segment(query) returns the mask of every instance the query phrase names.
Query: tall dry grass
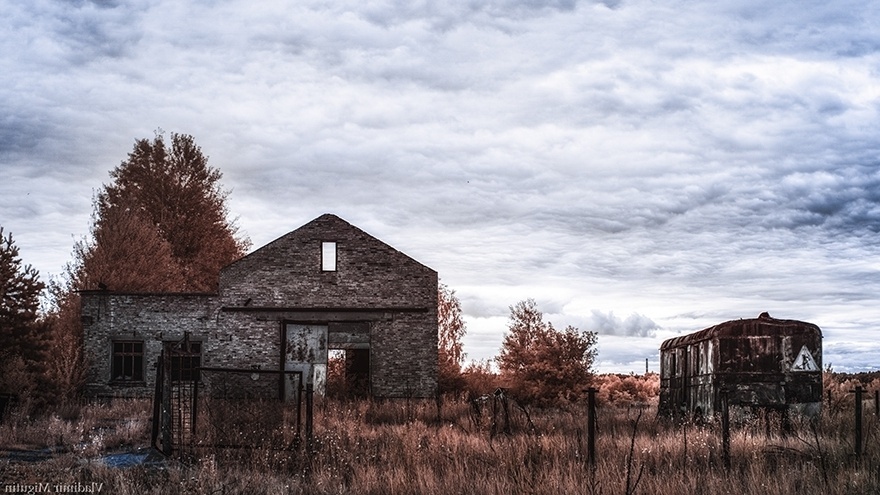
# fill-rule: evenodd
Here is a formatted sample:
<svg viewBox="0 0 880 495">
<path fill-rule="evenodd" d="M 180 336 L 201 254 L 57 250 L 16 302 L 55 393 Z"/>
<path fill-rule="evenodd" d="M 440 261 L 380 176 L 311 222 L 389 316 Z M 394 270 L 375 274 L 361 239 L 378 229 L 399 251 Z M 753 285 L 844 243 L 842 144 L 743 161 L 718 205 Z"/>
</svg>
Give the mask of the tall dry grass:
<svg viewBox="0 0 880 495">
<path fill-rule="evenodd" d="M 60 481 L 102 482 L 104 493 L 164 493 L 465 494 L 707 494 L 880 494 L 880 427 L 870 403 L 866 406 L 864 453 L 859 459 L 853 455 L 853 408 L 845 400 L 826 410 L 816 425 L 796 420 L 789 434 L 771 423 L 769 436 L 762 417 L 737 425 L 731 433 L 731 470 L 724 469 L 719 428 L 715 425 L 672 425 L 656 419 L 656 405 L 626 407 L 602 406 L 599 411 L 596 467 L 592 467 L 586 457 L 586 411 L 579 405 L 553 410 L 524 410 L 510 404 L 510 434 L 492 429 L 492 401 L 484 403 L 480 413 L 468 401 L 446 401 L 438 411 L 435 401 L 325 401 L 316 403 L 314 443 L 290 442 L 290 410 L 273 427 L 287 429 L 285 434 L 266 434 L 249 449 L 215 448 L 203 443 L 194 450 L 195 458 L 189 463 L 170 461 L 159 467 L 108 468 L 98 461 L 101 452 L 144 446 L 149 439 L 149 404 L 127 401 L 89 405 L 66 415 L 35 419 L 18 417 L 0 427 L 0 446 L 76 446 L 43 462 L 23 463 L 0 461 L 0 483 Z M 219 428 L 248 430 L 234 418 L 257 418 L 267 410 L 255 403 L 252 410 L 227 415 L 230 421 Z M 210 439 L 210 430 L 199 433 L 203 442 Z"/>
</svg>

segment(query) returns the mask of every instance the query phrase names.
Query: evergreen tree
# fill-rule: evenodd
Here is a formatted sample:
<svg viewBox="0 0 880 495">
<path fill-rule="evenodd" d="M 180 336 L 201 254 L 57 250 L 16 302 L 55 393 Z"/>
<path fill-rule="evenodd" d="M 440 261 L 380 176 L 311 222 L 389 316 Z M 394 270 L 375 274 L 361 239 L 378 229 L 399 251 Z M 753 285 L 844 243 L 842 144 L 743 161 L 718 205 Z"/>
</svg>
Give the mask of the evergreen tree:
<svg viewBox="0 0 880 495">
<path fill-rule="evenodd" d="M 11 233 L 4 236 L 2 227 L 0 227 L 0 387 L 17 392 L 21 392 L 33 384 L 34 374 L 38 372 L 44 358 L 43 337 L 44 327 L 40 324 L 38 311 L 40 295 L 45 286 L 39 279 L 38 272 L 29 265 L 23 265 Z"/>
</svg>

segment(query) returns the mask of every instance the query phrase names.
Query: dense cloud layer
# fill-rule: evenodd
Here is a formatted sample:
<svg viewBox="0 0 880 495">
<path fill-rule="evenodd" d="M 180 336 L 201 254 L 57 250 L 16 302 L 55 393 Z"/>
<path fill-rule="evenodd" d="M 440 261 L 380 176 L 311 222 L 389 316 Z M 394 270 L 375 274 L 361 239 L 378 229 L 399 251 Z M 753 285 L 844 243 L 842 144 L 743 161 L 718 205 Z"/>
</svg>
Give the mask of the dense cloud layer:
<svg viewBox="0 0 880 495">
<path fill-rule="evenodd" d="M 638 372 L 645 356 L 654 362 L 662 338 L 767 311 L 775 316 L 813 321 L 826 330 L 826 349 L 837 370 L 877 367 L 872 331 L 878 327 L 880 200 L 879 88 L 880 8 L 864 2 L 785 2 L 511 1 L 491 3 L 295 2 L 266 5 L 234 1 L 182 2 L 140 1 L 21 2 L 8 6 L 0 23 L 0 224 L 15 235 L 23 256 L 46 276 L 59 273 L 75 239 L 87 233 L 92 196 L 138 138 L 151 137 L 158 128 L 193 134 L 231 189 L 230 210 L 257 247 L 325 212 L 335 212 L 434 268 L 461 297 L 470 327 L 465 349 L 473 359 L 496 354 L 511 305 L 532 296 L 555 325 L 600 332 L 600 369 Z"/>
</svg>

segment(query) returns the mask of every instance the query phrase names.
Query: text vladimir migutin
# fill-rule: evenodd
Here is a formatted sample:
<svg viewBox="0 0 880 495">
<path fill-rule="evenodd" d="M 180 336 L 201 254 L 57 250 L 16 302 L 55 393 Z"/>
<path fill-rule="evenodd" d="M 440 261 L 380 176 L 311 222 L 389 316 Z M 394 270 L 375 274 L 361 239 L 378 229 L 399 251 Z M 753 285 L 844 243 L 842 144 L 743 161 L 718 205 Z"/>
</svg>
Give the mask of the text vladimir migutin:
<svg viewBox="0 0 880 495">
<path fill-rule="evenodd" d="M 76 483 L 30 483 L 24 484 L 16 483 L 0 485 L 3 489 L 1 493 L 100 493 L 103 487 L 103 483 L 94 482 L 86 483 L 74 482 Z"/>
</svg>

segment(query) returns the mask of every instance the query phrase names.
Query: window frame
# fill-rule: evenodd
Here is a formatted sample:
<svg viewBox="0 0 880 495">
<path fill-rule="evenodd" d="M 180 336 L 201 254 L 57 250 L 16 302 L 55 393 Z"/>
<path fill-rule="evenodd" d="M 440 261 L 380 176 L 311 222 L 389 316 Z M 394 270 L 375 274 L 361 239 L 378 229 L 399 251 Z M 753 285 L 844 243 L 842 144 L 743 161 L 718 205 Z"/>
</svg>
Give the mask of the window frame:
<svg viewBox="0 0 880 495">
<path fill-rule="evenodd" d="M 338 242 L 334 241 L 321 241 L 321 272 L 336 272 L 338 269 Z"/>
<path fill-rule="evenodd" d="M 118 384 L 140 384 L 145 383 L 145 344 L 143 340 L 137 339 L 112 339 L 111 344 L 110 377 L 111 383 Z"/>
<path fill-rule="evenodd" d="M 199 340 L 189 341 L 190 349 L 196 348 L 198 349 L 188 353 L 181 350 L 172 351 L 179 354 L 176 356 L 170 356 L 171 361 L 170 368 L 170 378 L 172 382 L 201 382 L 201 375 L 198 369 L 202 366 L 203 348 L 203 342 Z M 189 363 L 193 374 L 188 376 L 181 376 L 181 368 L 182 360 L 191 360 L 195 358 L 195 366 L 192 366 L 192 362 Z M 179 343 L 179 341 L 163 341 L 163 347 L 166 353 L 172 352 L 171 347 Z"/>
</svg>

